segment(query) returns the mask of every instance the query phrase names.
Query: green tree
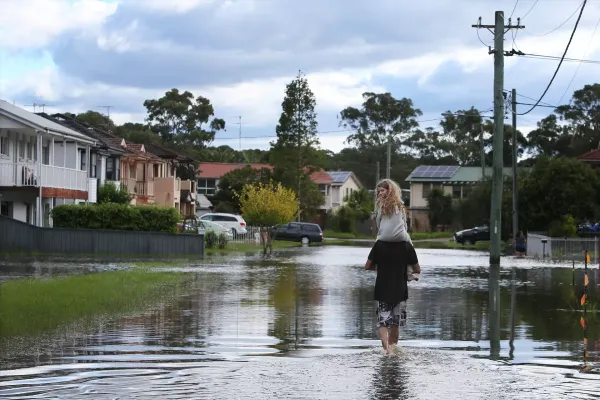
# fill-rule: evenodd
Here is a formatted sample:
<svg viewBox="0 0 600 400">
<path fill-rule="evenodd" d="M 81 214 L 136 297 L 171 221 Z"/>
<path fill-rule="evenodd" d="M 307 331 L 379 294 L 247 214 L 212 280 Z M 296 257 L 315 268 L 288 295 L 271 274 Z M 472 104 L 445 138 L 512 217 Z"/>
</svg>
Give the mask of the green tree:
<svg viewBox="0 0 600 400">
<path fill-rule="evenodd" d="M 598 172 L 588 165 L 574 159 L 563 157 L 556 158 L 540 157 L 529 174 L 524 177 L 523 188 L 520 194 L 520 208 L 519 212 L 523 214 L 527 225 L 523 227 L 529 230 L 546 230 L 552 221 L 559 220 L 565 215 L 570 214 L 579 222 L 588 219 L 592 220 L 600 215 L 597 202 L 600 186 L 600 181 Z"/>
<path fill-rule="evenodd" d="M 239 213 L 241 208 L 240 200 L 238 194 L 242 192 L 243 188 L 247 185 L 268 184 L 271 180 L 271 170 L 268 168 L 256 169 L 248 165 L 241 168 L 235 169 L 223 175 L 220 180 L 217 192 L 210 200 L 215 205 L 215 209 L 221 212 L 225 211 Z"/>
<path fill-rule="evenodd" d="M 99 187 L 97 197 L 98 204 L 110 203 L 125 204 L 129 204 L 132 198 L 130 194 L 125 190 L 119 190 L 114 182 L 107 181 Z"/>
<path fill-rule="evenodd" d="M 149 126 L 145 124 L 128 122 L 115 128 L 115 134 L 133 143 L 146 144 L 161 144 L 161 137 L 151 130 Z"/>
<path fill-rule="evenodd" d="M 585 85 L 582 89 L 575 91 L 568 105 L 559 106 L 555 112 L 560 115 L 561 119 L 569 123 L 569 131 L 571 135 L 571 145 L 576 156 L 597 148 L 600 143 L 600 84 Z"/>
<path fill-rule="evenodd" d="M 296 196 L 293 190 L 284 187 L 279 183 L 275 184 L 266 184 L 260 183 L 256 185 L 251 184 L 245 186 L 239 195 L 239 199 L 241 207 L 241 212 L 248 224 L 260 227 L 261 242 L 263 246 L 263 254 L 266 254 L 267 249 L 272 249 L 272 227 L 276 225 L 287 223 L 294 218 L 298 211 L 298 204 Z"/>
<path fill-rule="evenodd" d="M 114 122 L 108 117 L 96 111 L 88 110 L 87 112 L 78 114 L 75 119 L 77 119 L 99 129 L 107 131 L 112 131 L 115 127 Z"/>
<path fill-rule="evenodd" d="M 322 194 L 315 187 L 310 178 L 311 174 L 321 168 L 324 162 L 322 154 L 318 149 L 319 145 L 315 107 L 316 103 L 315 97 L 303 73 L 299 72 L 296 78 L 286 85 L 285 97 L 282 103 L 282 112 L 276 129 L 277 141 L 271 143 L 270 158 L 271 163 L 274 167 L 274 177 L 285 186 L 294 189 L 300 201 L 300 213 L 310 213 L 311 208 L 324 202 Z"/>
<path fill-rule="evenodd" d="M 452 221 L 452 196 L 445 194 L 442 189 L 434 188 L 427 197 L 428 211 L 428 215 L 432 231 L 435 231 L 438 226 L 443 225 L 441 226 L 451 225 Z"/>
<path fill-rule="evenodd" d="M 355 144 L 359 149 L 385 144 L 389 141 L 393 141 L 394 148 L 399 148 L 410 135 L 411 131 L 419 125 L 416 118 L 422 115 L 421 111 L 415 108 L 411 99 L 406 98 L 396 99 L 389 93 L 377 93 L 367 92 L 362 95 L 364 100 L 361 109 L 348 107 L 340 112 L 340 126 L 354 131 L 347 139 L 348 143 Z"/>
<path fill-rule="evenodd" d="M 368 190 L 364 189 L 360 189 L 351 193 L 346 200 L 348 208 L 354 211 L 356 218 L 364 221 L 365 220 L 369 219 L 374 208 L 374 196 Z"/>
<path fill-rule="evenodd" d="M 143 104 L 147 111 L 147 120 L 151 125 L 151 129 L 166 142 L 173 142 L 180 145 L 203 148 L 213 140 L 216 132 L 225 129 L 225 120 L 214 117 L 214 109 L 209 99 L 199 96 L 195 98 L 191 92 L 187 91 L 180 93 L 178 89 L 170 89 L 162 98 L 146 100 Z"/>
</svg>

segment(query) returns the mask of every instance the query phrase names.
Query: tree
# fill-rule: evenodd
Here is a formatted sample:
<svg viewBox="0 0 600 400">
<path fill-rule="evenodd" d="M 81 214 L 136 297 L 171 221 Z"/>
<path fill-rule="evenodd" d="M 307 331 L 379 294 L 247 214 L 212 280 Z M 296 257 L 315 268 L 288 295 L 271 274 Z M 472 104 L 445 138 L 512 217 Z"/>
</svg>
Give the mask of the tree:
<svg viewBox="0 0 600 400">
<path fill-rule="evenodd" d="M 311 174 L 321 168 L 324 163 L 322 153 L 318 151 L 319 142 L 317 134 L 317 125 L 315 108 L 316 104 L 315 97 L 309 86 L 307 79 L 300 71 L 295 79 L 287 85 L 282 106 L 282 112 L 276 129 L 277 141 L 271 143 L 270 158 L 271 163 L 274 167 L 274 177 L 285 186 L 294 189 L 300 201 L 300 213 L 310 212 L 311 207 L 322 204 L 324 200 L 322 195 L 315 187 L 310 178 Z"/>
<path fill-rule="evenodd" d="M 296 196 L 293 190 L 283 187 L 280 183 L 274 184 L 268 184 L 260 183 L 256 185 L 250 184 L 245 186 L 239 196 L 240 205 L 241 212 L 248 224 L 260 227 L 261 243 L 263 246 L 263 254 L 266 254 L 267 249 L 272 249 L 272 227 L 276 225 L 287 223 L 294 218 L 298 211 L 298 204 Z"/>
<path fill-rule="evenodd" d="M 127 122 L 122 125 L 118 126 L 115 130 L 115 134 L 129 141 L 134 143 L 149 144 L 159 144 L 162 142 L 161 137 L 151 130 L 149 126 L 144 124 Z"/>
<path fill-rule="evenodd" d="M 218 190 L 214 196 L 210 199 L 213 204 L 215 204 L 215 208 L 222 212 L 224 210 L 230 210 L 235 213 L 240 212 L 241 206 L 239 197 L 235 194 L 241 193 L 244 187 L 248 185 L 267 184 L 271 181 L 271 170 L 268 168 L 256 169 L 248 165 L 242 168 L 235 169 L 223 175 L 219 182 Z"/>
<path fill-rule="evenodd" d="M 216 132 L 225 129 L 225 120 L 217 118 L 210 120 L 214 115 L 214 108 L 208 99 L 201 96 L 195 98 L 191 92 L 187 91 L 180 93 L 178 89 L 170 89 L 162 98 L 147 100 L 142 103 L 147 110 L 147 120 L 151 125 L 152 131 L 159 135 L 164 142 L 174 142 L 181 145 L 198 147 L 203 148 L 213 140 Z M 208 123 L 208 130 L 203 126 Z"/>
<path fill-rule="evenodd" d="M 569 104 L 557 107 L 556 111 L 562 119 L 570 124 L 569 130 L 572 136 L 572 140 L 571 144 L 574 151 L 574 155 L 579 155 L 599 147 L 600 143 L 600 83 L 589 85 L 585 85 L 583 89 L 575 91 Z"/>
<path fill-rule="evenodd" d="M 131 200 L 131 195 L 125 190 L 119 190 L 116 186 L 114 182 L 107 181 L 99 187 L 98 192 L 97 198 L 98 204 L 109 203 L 125 204 L 129 204 Z"/>
<path fill-rule="evenodd" d="M 540 157 L 531 172 L 524 177 L 523 188 L 520 194 L 520 213 L 523 213 L 526 222 L 525 229 L 532 230 L 546 230 L 552 221 L 560 220 L 564 215 L 570 214 L 577 221 L 593 220 L 600 215 L 597 200 L 600 193 L 600 179 L 597 171 L 576 159 L 562 157 L 556 158 Z"/>
<path fill-rule="evenodd" d="M 348 196 L 347 201 L 347 206 L 352 210 L 353 210 L 357 218 L 364 221 L 370 217 L 372 212 L 374 209 L 374 197 L 370 192 L 365 189 L 359 189 L 361 190 L 354 191 Z"/>
<path fill-rule="evenodd" d="M 361 109 L 348 107 L 340 112 L 340 126 L 356 132 L 348 136 L 347 142 L 356 145 L 359 149 L 386 144 L 389 140 L 393 142 L 395 148 L 399 148 L 405 139 L 409 137 L 412 130 L 418 126 L 417 117 L 421 116 L 422 112 L 414 107 L 412 100 L 407 98 L 397 99 L 389 93 L 378 94 L 366 91 L 363 95 L 364 102 Z"/>
<path fill-rule="evenodd" d="M 106 116 L 96 111 L 88 110 L 87 112 L 78 114 L 75 119 L 77 119 L 99 129 L 102 129 L 106 131 L 112 131 L 115 126 L 114 122 Z"/>
<path fill-rule="evenodd" d="M 528 137 L 529 141 L 528 148 L 528 152 L 535 156 L 546 156 L 550 157 L 565 156 L 571 154 L 570 144 L 571 140 L 568 134 L 568 127 L 560 125 L 557 117 L 554 113 L 537 122 L 537 128 L 529 133 Z"/>
<path fill-rule="evenodd" d="M 452 221 L 452 196 L 446 194 L 440 189 L 434 188 L 427 197 L 428 211 L 428 215 L 432 232 L 440 225 L 451 225 Z"/>
</svg>

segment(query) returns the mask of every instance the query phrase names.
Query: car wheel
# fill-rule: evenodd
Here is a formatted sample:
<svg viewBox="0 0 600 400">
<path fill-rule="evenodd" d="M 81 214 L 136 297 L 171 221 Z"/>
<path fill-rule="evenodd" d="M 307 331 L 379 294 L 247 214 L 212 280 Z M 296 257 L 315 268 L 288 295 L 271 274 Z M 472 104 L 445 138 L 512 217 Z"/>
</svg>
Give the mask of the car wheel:
<svg viewBox="0 0 600 400">
<path fill-rule="evenodd" d="M 305 237 L 302 237 L 301 242 L 303 245 L 307 245 L 310 244 L 310 239 L 308 237 L 304 236 Z"/>
<path fill-rule="evenodd" d="M 476 241 L 472 240 L 468 240 L 465 242 L 469 245 L 475 245 L 476 243 Z"/>
</svg>

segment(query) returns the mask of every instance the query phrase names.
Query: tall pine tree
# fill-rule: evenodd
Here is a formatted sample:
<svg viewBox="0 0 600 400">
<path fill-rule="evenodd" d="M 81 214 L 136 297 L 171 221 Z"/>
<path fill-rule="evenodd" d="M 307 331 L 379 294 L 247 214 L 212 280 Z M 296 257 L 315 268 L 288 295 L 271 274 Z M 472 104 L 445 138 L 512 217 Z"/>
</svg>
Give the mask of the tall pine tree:
<svg viewBox="0 0 600 400">
<path fill-rule="evenodd" d="M 311 213 L 324 202 L 323 196 L 319 191 L 317 185 L 310 179 L 310 175 L 321 168 L 324 161 L 318 150 L 319 144 L 315 107 L 317 102 L 304 74 L 300 70 L 295 79 L 286 85 L 285 97 L 282 103 L 282 112 L 276 129 L 277 141 L 271 143 L 270 161 L 274 167 L 274 177 L 287 187 L 292 189 L 296 192 L 300 205 L 300 212 L 304 215 Z"/>
</svg>

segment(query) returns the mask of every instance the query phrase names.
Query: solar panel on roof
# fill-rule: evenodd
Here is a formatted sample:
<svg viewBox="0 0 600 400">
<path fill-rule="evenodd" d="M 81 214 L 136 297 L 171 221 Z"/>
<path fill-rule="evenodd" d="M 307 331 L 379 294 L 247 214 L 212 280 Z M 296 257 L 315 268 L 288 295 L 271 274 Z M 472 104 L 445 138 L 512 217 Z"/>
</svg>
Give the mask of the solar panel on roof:
<svg viewBox="0 0 600 400">
<path fill-rule="evenodd" d="M 459 168 L 458 166 L 419 166 L 413 171 L 412 176 L 414 178 L 451 178 Z"/>
</svg>

